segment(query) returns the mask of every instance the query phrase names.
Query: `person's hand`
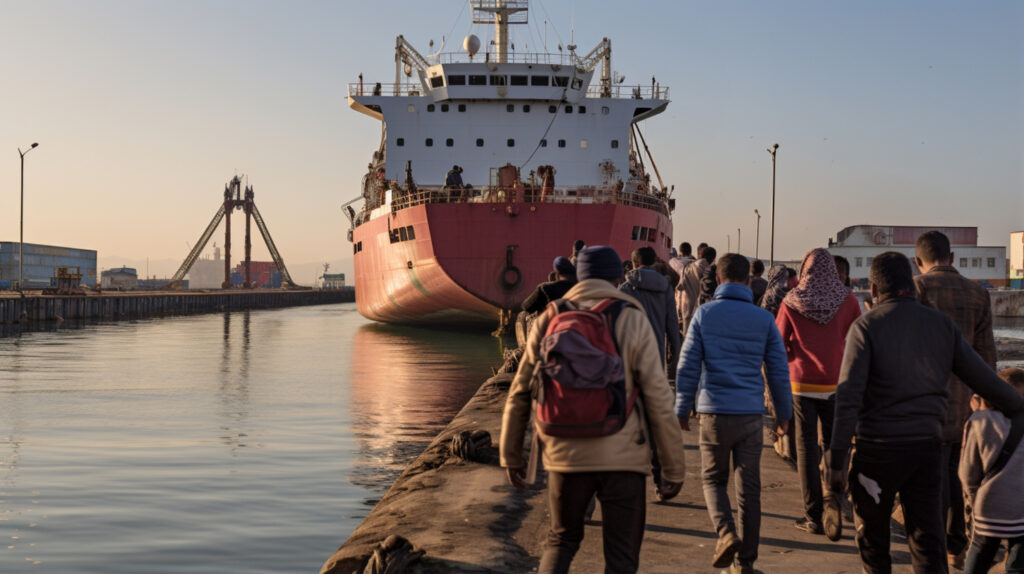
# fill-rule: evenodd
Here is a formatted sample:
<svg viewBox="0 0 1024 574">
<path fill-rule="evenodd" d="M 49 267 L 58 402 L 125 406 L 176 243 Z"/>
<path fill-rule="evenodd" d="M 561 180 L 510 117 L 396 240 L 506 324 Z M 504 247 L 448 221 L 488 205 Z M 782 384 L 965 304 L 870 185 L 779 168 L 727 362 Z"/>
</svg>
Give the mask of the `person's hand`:
<svg viewBox="0 0 1024 574">
<path fill-rule="evenodd" d="M 661 483 L 657 490 L 657 497 L 659 501 L 664 501 L 672 499 L 679 494 L 683 485 L 683 482 L 672 482 L 662 479 Z"/>
<path fill-rule="evenodd" d="M 787 420 L 783 421 L 779 421 L 777 422 L 775 431 L 778 436 L 782 436 L 786 435 L 789 429 L 789 425 L 790 421 Z"/>
<path fill-rule="evenodd" d="M 678 417 L 680 428 L 684 431 L 690 431 L 689 422 L 689 416 Z"/>
<path fill-rule="evenodd" d="M 829 490 L 833 495 L 841 497 L 846 490 L 847 482 L 847 474 L 845 469 L 837 470 L 828 465 L 825 470 L 826 478 Z"/>
<path fill-rule="evenodd" d="M 506 469 L 509 481 L 516 489 L 526 489 L 527 485 L 525 481 L 524 467 L 518 467 L 514 468 L 510 467 Z"/>
</svg>

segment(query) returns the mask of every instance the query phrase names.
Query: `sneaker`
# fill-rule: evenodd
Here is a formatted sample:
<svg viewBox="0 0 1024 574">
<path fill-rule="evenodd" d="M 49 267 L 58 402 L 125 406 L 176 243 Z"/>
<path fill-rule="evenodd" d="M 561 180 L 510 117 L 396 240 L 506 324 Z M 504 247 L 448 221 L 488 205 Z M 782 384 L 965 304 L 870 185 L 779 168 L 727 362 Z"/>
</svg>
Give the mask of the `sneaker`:
<svg viewBox="0 0 1024 574">
<path fill-rule="evenodd" d="M 823 517 L 825 534 L 829 540 L 834 541 L 840 540 L 842 533 L 842 513 L 839 499 L 834 495 L 828 495 L 823 500 L 824 506 Z"/>
<path fill-rule="evenodd" d="M 713 563 L 714 568 L 723 568 L 731 566 L 734 558 L 741 546 L 741 539 L 731 530 L 726 532 L 717 541 Z"/>
<path fill-rule="evenodd" d="M 823 533 L 822 526 L 817 522 L 805 517 L 796 520 L 794 524 L 797 529 L 814 534 L 819 535 Z"/>
<path fill-rule="evenodd" d="M 752 563 L 747 564 L 745 563 L 736 562 L 728 569 L 728 574 L 755 574 L 755 570 Z"/>
</svg>

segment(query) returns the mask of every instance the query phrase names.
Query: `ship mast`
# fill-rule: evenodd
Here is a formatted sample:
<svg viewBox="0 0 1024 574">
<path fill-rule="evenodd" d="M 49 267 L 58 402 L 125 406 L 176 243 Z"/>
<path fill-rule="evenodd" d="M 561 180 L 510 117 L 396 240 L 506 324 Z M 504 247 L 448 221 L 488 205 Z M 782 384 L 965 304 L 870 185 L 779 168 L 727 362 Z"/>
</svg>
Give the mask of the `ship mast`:
<svg viewBox="0 0 1024 574">
<path fill-rule="evenodd" d="M 494 42 L 495 46 L 494 63 L 504 63 L 508 61 L 508 49 L 509 45 L 508 24 L 526 24 L 528 20 L 528 0 L 473 0 L 472 4 L 474 24 L 488 24 L 493 23 L 495 27 L 495 37 Z"/>
</svg>

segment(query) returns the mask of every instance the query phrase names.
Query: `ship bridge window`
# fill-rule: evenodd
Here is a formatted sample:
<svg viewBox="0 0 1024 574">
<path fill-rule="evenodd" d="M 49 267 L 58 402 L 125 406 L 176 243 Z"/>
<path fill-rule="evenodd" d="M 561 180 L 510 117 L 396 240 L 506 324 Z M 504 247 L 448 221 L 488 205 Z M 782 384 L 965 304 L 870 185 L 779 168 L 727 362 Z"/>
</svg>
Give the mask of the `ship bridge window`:
<svg viewBox="0 0 1024 574">
<path fill-rule="evenodd" d="M 399 232 L 399 241 L 407 241 L 408 239 L 408 232 L 407 228 L 403 227 L 398 230 Z"/>
<path fill-rule="evenodd" d="M 549 76 L 532 75 L 531 78 L 531 86 L 549 86 Z"/>
<path fill-rule="evenodd" d="M 449 110 L 450 109 L 448 104 L 442 104 L 441 107 L 441 112 L 448 112 Z"/>
<path fill-rule="evenodd" d="M 509 138 L 507 141 L 507 147 L 514 147 L 515 145 L 515 141 L 513 138 Z"/>
<path fill-rule="evenodd" d="M 611 139 L 611 148 L 613 149 L 617 149 L 619 146 L 619 142 L 617 139 L 613 139 L 612 141 Z"/>
<path fill-rule="evenodd" d="M 483 75 L 469 75 L 469 85 L 474 86 L 485 86 L 487 83 L 487 76 Z"/>
<path fill-rule="evenodd" d="M 436 108 L 434 104 L 428 104 L 426 109 L 427 109 L 428 112 L 434 112 Z"/>
<path fill-rule="evenodd" d="M 582 83 L 582 79 L 578 78 L 574 78 L 572 82 L 572 89 L 577 90 L 581 89 L 583 84 Z"/>
<path fill-rule="evenodd" d="M 426 138 L 425 143 L 426 146 L 428 147 L 432 147 L 433 145 L 433 139 L 431 138 Z"/>
<path fill-rule="evenodd" d="M 401 147 L 405 145 L 405 141 L 404 138 L 400 138 L 402 137 L 396 139 L 396 146 Z"/>
<path fill-rule="evenodd" d="M 430 79 L 431 87 L 434 88 L 438 88 L 443 86 L 443 76 L 435 76 Z"/>
<path fill-rule="evenodd" d="M 466 77 L 463 75 L 449 75 L 447 81 L 449 86 L 456 85 L 466 85 Z"/>
<path fill-rule="evenodd" d="M 565 148 L 566 146 L 566 140 L 562 139 L 559 139 L 558 142 L 558 147 L 561 148 Z"/>
<path fill-rule="evenodd" d="M 454 143 L 454 142 L 453 138 L 447 138 L 445 143 L 446 145 L 446 147 L 453 147 Z"/>
<path fill-rule="evenodd" d="M 524 104 L 522 107 L 522 111 L 525 113 L 529 113 L 531 110 L 531 106 L 528 104 Z"/>
<path fill-rule="evenodd" d="M 466 108 L 467 109 L 465 104 L 459 104 L 458 107 L 458 112 L 466 112 Z"/>
<path fill-rule="evenodd" d="M 582 114 L 586 113 L 586 106 L 579 106 L 577 110 L 578 114 Z"/>
<path fill-rule="evenodd" d="M 552 113 L 556 113 L 557 111 L 557 106 L 553 105 L 550 105 L 548 109 L 549 112 Z"/>
<path fill-rule="evenodd" d="M 510 84 L 514 86 L 524 86 L 528 85 L 528 76 L 524 75 L 511 75 L 510 78 Z"/>
<path fill-rule="evenodd" d="M 568 76 L 554 76 L 554 85 L 558 87 L 567 87 L 569 78 Z"/>
<path fill-rule="evenodd" d="M 484 141 L 482 138 L 478 138 L 476 141 L 476 146 L 479 147 L 483 147 L 484 145 Z"/>
<path fill-rule="evenodd" d="M 507 80 L 506 76 L 502 75 L 490 75 L 490 85 L 503 86 L 507 84 Z"/>
<path fill-rule="evenodd" d="M 515 107 L 514 104 L 508 104 L 506 107 L 507 112 L 511 112 L 510 113 L 515 111 Z"/>
<path fill-rule="evenodd" d="M 566 105 L 565 108 L 565 113 L 572 113 L 573 111 L 573 106 L 569 105 Z"/>
</svg>

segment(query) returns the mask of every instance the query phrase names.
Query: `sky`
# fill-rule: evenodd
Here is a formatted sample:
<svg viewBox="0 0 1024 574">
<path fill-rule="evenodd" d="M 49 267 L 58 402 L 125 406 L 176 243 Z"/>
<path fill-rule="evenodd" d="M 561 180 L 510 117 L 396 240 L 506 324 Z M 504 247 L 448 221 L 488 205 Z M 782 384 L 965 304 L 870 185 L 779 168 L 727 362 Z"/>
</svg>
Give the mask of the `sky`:
<svg viewBox="0 0 1024 574">
<path fill-rule="evenodd" d="M 325 261 L 334 273 L 353 271 L 341 204 L 358 196 L 360 179 L 380 137 L 380 123 L 347 108 L 346 85 L 363 72 L 367 82 L 393 82 L 395 37 L 401 33 L 424 54 L 445 37 L 445 51 L 456 51 L 470 31 L 489 41 L 493 27 L 470 25 L 467 3 L 460 0 L 294 1 L 236 0 L 4 0 L 0 27 L 0 241 L 18 241 L 20 150 L 41 143 L 25 157 L 25 241 L 98 250 L 100 269 L 132 264 L 148 275 L 170 276 L 218 210 L 224 185 L 236 174 L 246 177 L 277 246 L 297 282 L 310 284 Z M 574 38 L 583 54 L 607 35 L 613 42 L 613 68 L 631 84 L 649 84 L 652 75 L 671 90 L 668 110 L 641 126 L 665 183 L 675 186 L 674 240 L 736 248 L 738 229 L 743 253 L 752 254 L 758 209 L 762 215 L 758 255 L 766 257 L 771 213 L 771 159 L 765 148 L 777 142 L 775 258 L 796 259 L 850 224 L 978 226 L 981 245 L 1007 245 L 1010 231 L 1024 229 L 1024 4 L 1012 1 L 637 1 L 633 2 L 533 0 L 527 25 L 512 28 L 512 40 L 524 52 L 550 51 Z M 236 211 L 233 239 L 235 261 L 241 254 L 242 236 Z M 254 238 L 253 259 L 270 259 L 258 236 Z M 222 228 L 211 242 L 223 243 Z"/>
</svg>

